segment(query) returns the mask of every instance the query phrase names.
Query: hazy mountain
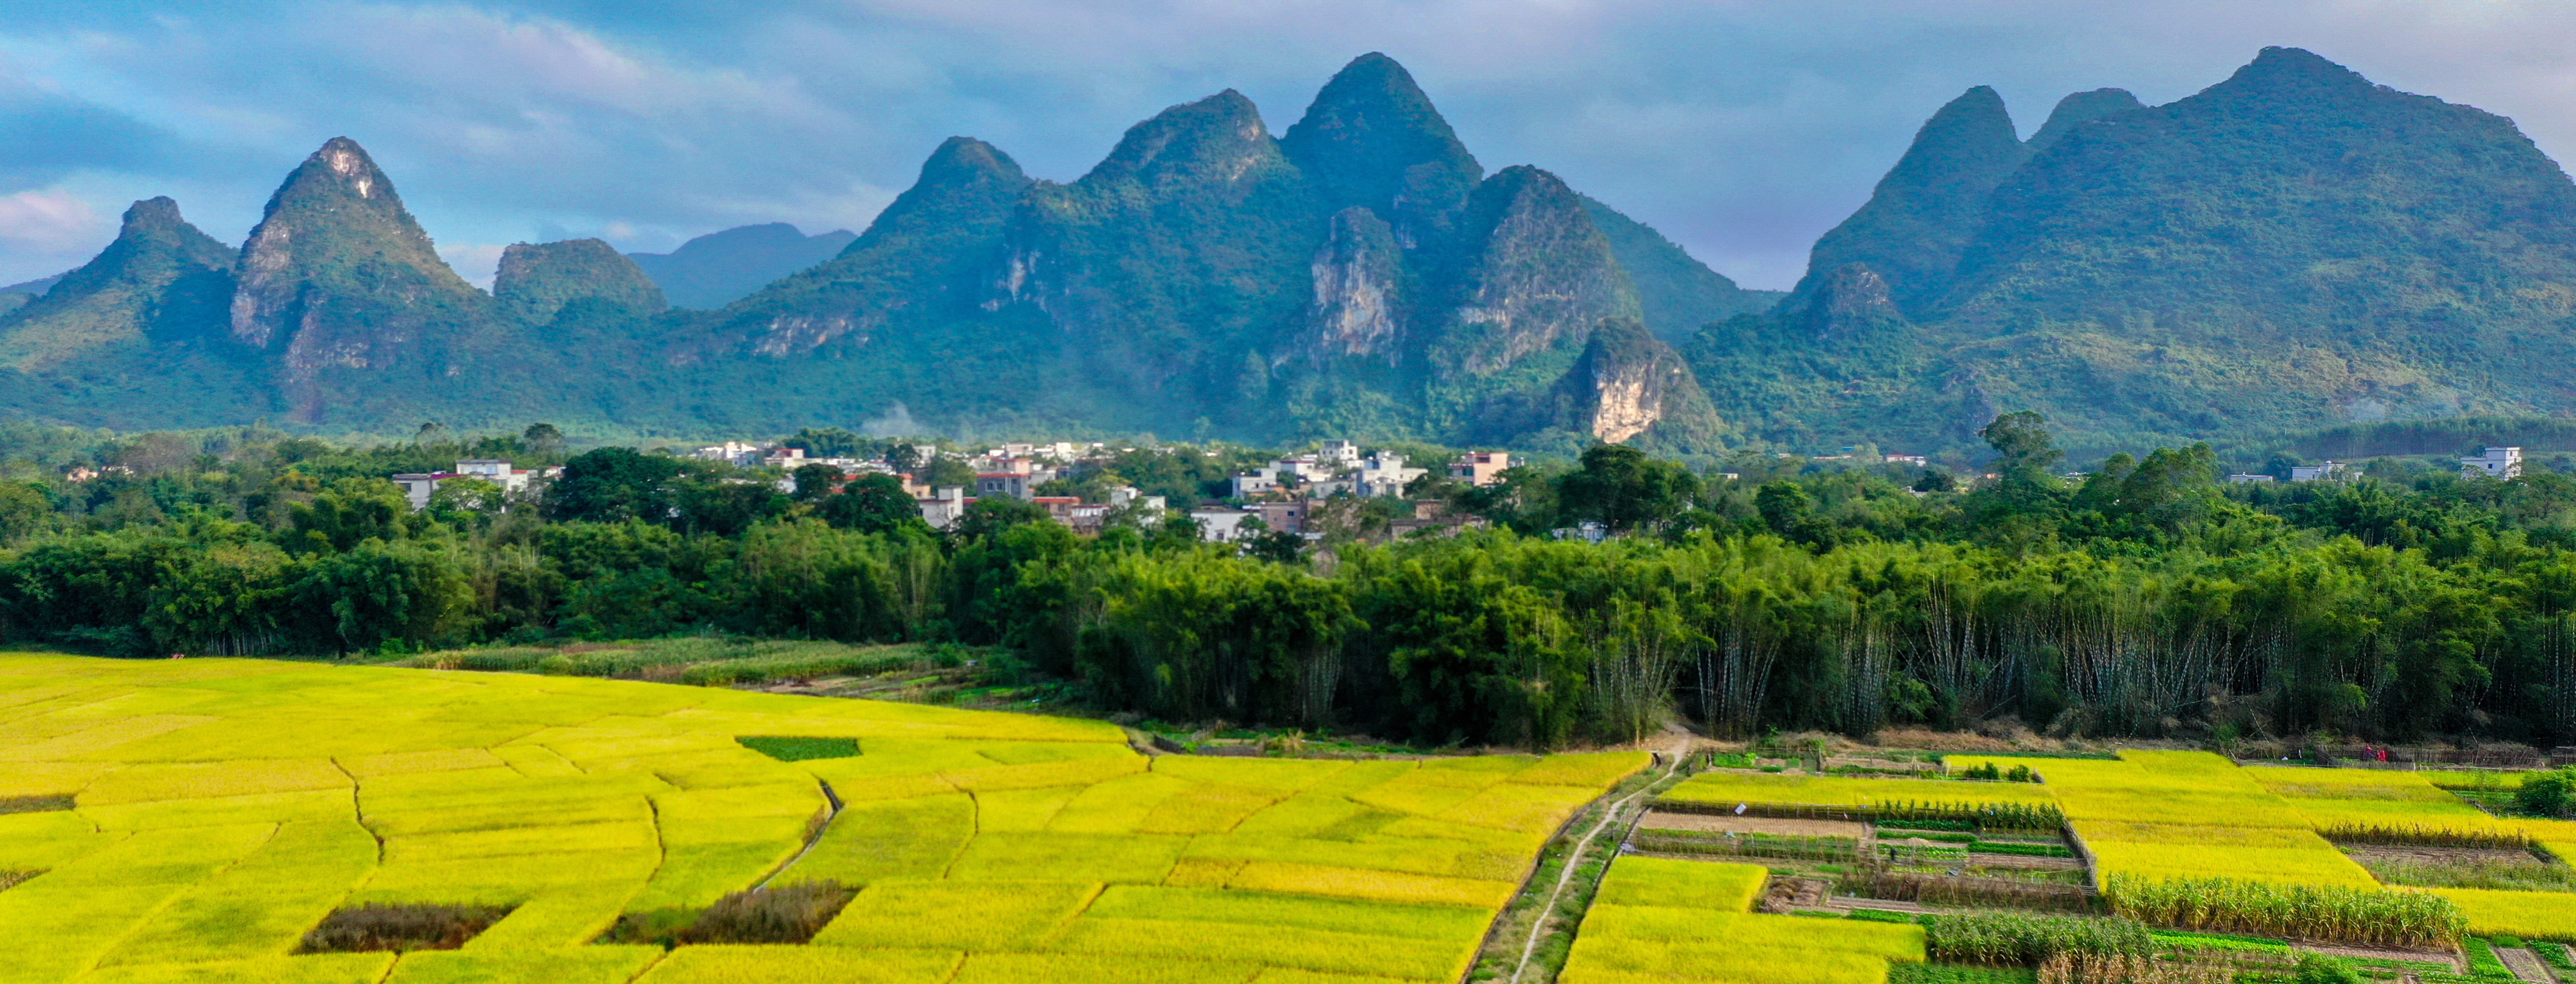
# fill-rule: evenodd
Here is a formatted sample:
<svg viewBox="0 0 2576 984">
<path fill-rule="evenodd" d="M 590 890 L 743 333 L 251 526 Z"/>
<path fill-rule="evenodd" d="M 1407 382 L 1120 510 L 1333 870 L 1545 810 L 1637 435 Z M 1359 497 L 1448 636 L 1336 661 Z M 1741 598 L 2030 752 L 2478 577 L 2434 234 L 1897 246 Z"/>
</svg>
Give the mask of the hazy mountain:
<svg viewBox="0 0 2576 984">
<path fill-rule="evenodd" d="M 1369 54 L 1339 72 L 1285 136 L 1274 140 L 1253 103 L 1232 91 L 1170 108 L 1130 129 L 1103 162 L 1072 183 L 1030 181 L 997 149 L 959 137 L 926 162 L 920 179 L 840 257 L 730 304 L 670 357 L 786 404 L 847 406 L 902 401 L 916 413 L 1083 421 L 1091 426 L 1187 433 L 1204 430 L 1270 437 L 1322 432 L 1495 441 L 1594 435 L 1595 397 L 1575 400 L 1564 391 L 1602 318 L 1640 318 L 1638 292 L 1581 198 L 1545 172 L 1519 167 L 1488 178 L 1400 65 Z M 1640 263 L 1653 264 L 1659 317 L 1716 316 L 1759 304 L 1652 232 L 1607 210 Z M 1715 434 L 1705 401 L 1619 396 L 1652 417 L 1625 435 L 1655 437 L 1664 412 L 1692 416 L 1670 433 Z M 1698 395 L 1678 357 L 1663 346 L 1664 387 Z M 1601 371 L 1626 380 L 1628 346 Z"/>
<path fill-rule="evenodd" d="M 1702 325 L 1734 315 L 1758 313 L 1769 309 L 1784 293 L 1746 289 L 1694 259 L 1652 227 L 1628 217 L 1585 195 L 1581 200 L 1592 225 L 1603 234 L 1620 266 L 1626 270 L 1637 292 L 1646 326 L 1655 336 L 1673 345 L 1685 344 Z"/>
<path fill-rule="evenodd" d="M 779 279 L 833 259 L 857 238 L 845 229 L 807 236 L 788 223 L 770 223 L 733 228 L 692 238 L 669 254 L 635 253 L 627 255 L 660 288 L 673 306 L 713 310 L 742 298 Z"/>
<path fill-rule="evenodd" d="M 2060 100 L 2040 129 L 2029 139 L 2028 146 L 2035 151 L 2045 149 L 2079 124 L 2128 110 L 2144 108 L 2143 104 L 2125 89 L 2103 88 L 2069 95 Z"/>
<path fill-rule="evenodd" d="M 57 274 L 50 276 L 1 287 L 0 293 L 17 293 L 31 295 L 42 295 L 55 283 L 62 279 L 66 274 Z"/>
</svg>

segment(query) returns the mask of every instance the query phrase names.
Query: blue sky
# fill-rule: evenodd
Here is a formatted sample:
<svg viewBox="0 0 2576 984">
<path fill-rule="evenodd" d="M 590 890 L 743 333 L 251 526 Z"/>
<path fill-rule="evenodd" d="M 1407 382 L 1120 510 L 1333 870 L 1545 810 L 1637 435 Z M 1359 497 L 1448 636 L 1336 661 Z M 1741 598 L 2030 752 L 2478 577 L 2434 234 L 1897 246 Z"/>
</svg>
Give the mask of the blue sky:
<svg viewBox="0 0 2576 984">
<path fill-rule="evenodd" d="M 1857 205 L 1928 114 L 1972 84 L 1998 87 L 2027 136 L 2066 92 L 2115 85 L 2160 104 L 2217 82 L 2266 44 L 2305 46 L 2385 84 L 2510 115 L 2555 159 L 2576 151 L 2576 6 L 2561 2 L 2306 0 L 2095 4 L 2062 2 L 1690 3 L 1637 0 L 1123 0 L 868 0 L 759 4 L 649 0 L 415 4 L 298 0 L 16 0 L 0 27 L 0 283 L 62 271 L 103 247 L 128 201 L 168 193 L 209 234 L 238 243 L 279 178 L 327 138 L 346 134 L 370 149 L 453 264 L 480 283 L 506 243 L 599 235 L 628 250 L 663 250 L 690 236 L 755 221 L 857 230 L 912 179 L 922 157 L 951 133 L 990 139 L 1038 176 L 1070 181 L 1106 152 L 1126 127 L 1166 107 L 1232 86 L 1256 100 L 1275 133 L 1292 123 L 1318 86 L 1354 54 L 1382 49 L 1407 65 L 1488 169 L 1532 163 L 1655 226 L 1746 286 L 1784 288 L 1801 273 L 1811 241 Z"/>
</svg>

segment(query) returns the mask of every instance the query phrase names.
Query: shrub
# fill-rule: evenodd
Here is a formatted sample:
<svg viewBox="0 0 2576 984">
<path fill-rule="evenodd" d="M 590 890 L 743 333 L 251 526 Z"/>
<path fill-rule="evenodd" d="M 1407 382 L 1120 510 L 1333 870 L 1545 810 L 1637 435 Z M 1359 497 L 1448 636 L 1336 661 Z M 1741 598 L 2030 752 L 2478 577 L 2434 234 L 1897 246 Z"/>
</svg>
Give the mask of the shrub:
<svg viewBox="0 0 2576 984">
<path fill-rule="evenodd" d="M 495 906 L 368 904 L 334 911 L 302 938 L 302 953 L 435 950 L 455 950 L 506 915 L 510 908 Z"/>
<path fill-rule="evenodd" d="M 1927 951 L 1936 959 L 1993 964 L 2036 964 L 2065 955 L 2100 957 L 2152 954 L 2156 946 L 2146 926 L 2133 920 L 2032 916 L 1991 913 L 1924 916 Z"/>
<path fill-rule="evenodd" d="M 832 881 L 810 881 L 769 888 L 760 888 L 727 894 L 698 917 L 693 924 L 675 934 L 678 942 L 686 944 L 718 944 L 805 943 L 833 919 L 855 894 Z"/>
<path fill-rule="evenodd" d="M 2576 804 L 2576 767 L 2552 771 L 2526 774 L 2515 796 L 2516 803 L 2524 810 L 2544 816 L 2556 816 L 2567 811 L 2571 804 Z"/>
<path fill-rule="evenodd" d="M 2372 984 L 2372 979 L 2365 976 L 2349 962 L 2339 958 L 2312 952 L 2300 952 L 2291 984 Z"/>
</svg>

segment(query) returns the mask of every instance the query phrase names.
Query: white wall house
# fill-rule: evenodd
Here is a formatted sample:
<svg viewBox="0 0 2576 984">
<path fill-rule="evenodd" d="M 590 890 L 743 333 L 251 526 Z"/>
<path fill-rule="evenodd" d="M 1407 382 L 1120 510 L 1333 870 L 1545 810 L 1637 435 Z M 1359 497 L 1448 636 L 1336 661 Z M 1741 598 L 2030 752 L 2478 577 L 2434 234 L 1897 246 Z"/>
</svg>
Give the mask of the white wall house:
<svg viewBox="0 0 2576 984">
<path fill-rule="evenodd" d="M 2523 461 L 2522 449 L 2517 447 L 2484 447 L 2480 456 L 2459 458 L 2463 476 L 2481 475 L 2499 479 L 2512 479 L 2521 476 Z"/>
</svg>

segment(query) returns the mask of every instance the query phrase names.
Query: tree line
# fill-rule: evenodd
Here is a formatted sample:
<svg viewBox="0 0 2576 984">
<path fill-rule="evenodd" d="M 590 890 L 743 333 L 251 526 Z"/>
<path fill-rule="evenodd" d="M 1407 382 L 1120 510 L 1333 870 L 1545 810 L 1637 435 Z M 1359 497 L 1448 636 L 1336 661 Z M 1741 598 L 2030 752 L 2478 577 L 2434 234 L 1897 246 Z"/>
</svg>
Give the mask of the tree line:
<svg viewBox="0 0 2576 984">
<path fill-rule="evenodd" d="M 1426 480 L 1414 492 L 1491 521 L 1457 535 L 1386 541 L 1340 534 L 1303 547 L 1273 538 L 1259 551 L 1202 543 L 1184 516 L 1127 515 L 1095 537 L 1079 536 L 1023 502 L 982 499 L 954 529 L 933 532 L 890 478 L 834 486 L 615 447 L 571 455 L 525 436 L 356 448 L 245 432 L 78 484 L 21 468 L 0 484 L 0 638 L 122 656 L 388 653 L 464 645 L 716 633 L 854 641 L 952 641 L 1004 648 L 1016 667 L 1080 682 L 1098 704 L 1164 717 L 1352 730 L 1421 743 L 1559 744 L 1636 738 L 1674 721 L 1711 733 L 2026 726 L 2059 734 L 2245 738 L 2323 733 L 2382 741 L 2466 736 L 2549 745 L 2576 741 L 2576 481 L 2544 469 L 2508 482 L 2387 463 L 2359 481 L 2227 487 L 2206 446 L 2114 457 L 2072 481 L 2037 415 L 2009 414 L 1985 429 L 1994 478 L 1968 482 L 1936 471 L 1794 466 L 1725 478 L 1610 445 L 1476 489 Z M 384 474 L 437 468 L 464 452 L 565 469 L 540 498 L 512 503 L 495 488 L 453 481 L 415 513 Z M 1207 455 L 1188 447 L 1135 453 L 1074 480 L 1212 486 Z M 1616 534 L 1599 545 L 1549 535 L 1588 521 Z"/>
</svg>

